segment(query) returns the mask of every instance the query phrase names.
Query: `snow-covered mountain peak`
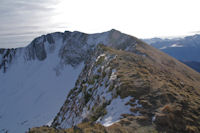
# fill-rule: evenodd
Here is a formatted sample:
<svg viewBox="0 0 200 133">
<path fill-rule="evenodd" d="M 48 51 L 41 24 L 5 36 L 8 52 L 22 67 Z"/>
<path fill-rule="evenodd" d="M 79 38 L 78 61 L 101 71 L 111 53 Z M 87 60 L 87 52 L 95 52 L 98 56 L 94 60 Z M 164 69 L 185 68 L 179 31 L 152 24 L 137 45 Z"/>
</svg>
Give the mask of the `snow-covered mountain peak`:
<svg viewBox="0 0 200 133">
<path fill-rule="evenodd" d="M 46 59 L 49 55 L 50 54 L 54 53 L 57 57 L 58 55 L 62 63 L 69 64 L 73 66 L 75 66 L 81 62 L 84 61 L 90 51 L 93 50 L 96 45 L 101 44 L 115 48 L 125 50 L 123 49 L 129 48 L 126 50 L 130 50 L 133 45 L 140 43 L 138 39 L 131 36 L 122 33 L 116 30 L 112 29 L 112 30 L 106 32 L 94 34 L 88 34 L 76 31 L 72 32 L 68 31 L 63 32 L 65 33 L 57 32 L 45 35 L 43 35 L 34 39 L 29 45 L 23 48 L 11 49 L 10 48 L 8 54 L 13 56 L 11 58 L 15 58 L 15 54 L 23 56 L 26 61 L 31 60 L 37 60 L 41 61 Z M 1 71 L 6 71 L 7 68 L 9 68 L 9 64 L 12 62 L 10 58 L 9 60 L 5 57 L 5 53 L 8 55 L 5 51 L 3 54 L 1 51 L 0 56 L 1 60 L 0 61 L 0 69 L 4 69 Z"/>
</svg>

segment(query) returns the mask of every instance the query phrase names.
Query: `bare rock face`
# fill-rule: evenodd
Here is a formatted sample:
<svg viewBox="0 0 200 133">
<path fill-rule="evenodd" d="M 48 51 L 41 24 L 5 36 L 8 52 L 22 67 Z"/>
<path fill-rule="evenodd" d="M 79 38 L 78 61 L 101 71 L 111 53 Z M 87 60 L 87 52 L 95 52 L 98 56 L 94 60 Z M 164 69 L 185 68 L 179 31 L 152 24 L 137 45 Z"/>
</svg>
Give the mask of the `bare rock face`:
<svg viewBox="0 0 200 133">
<path fill-rule="evenodd" d="M 31 44 L 27 47 L 27 54 L 28 54 L 27 56 L 29 60 L 31 59 L 35 60 L 33 59 L 37 59 L 41 61 L 45 59 L 47 56 L 47 55 L 44 44 L 46 40 L 46 37 L 44 36 L 41 37 L 33 40 Z"/>
<path fill-rule="evenodd" d="M 55 42 L 52 35 L 51 34 L 47 34 L 49 35 L 46 35 L 45 39 L 47 40 L 49 44 L 51 44 L 55 43 Z"/>
<path fill-rule="evenodd" d="M 33 48 L 35 51 L 36 56 L 38 60 L 42 60 L 41 61 L 45 59 L 47 55 L 46 54 L 45 48 L 44 45 L 44 41 L 40 43 L 37 43 L 37 41 L 35 42 L 33 42 Z"/>
<path fill-rule="evenodd" d="M 17 49 L 0 49 L 0 57 L 1 55 L 0 60 L 0 71 L 2 68 L 3 72 L 6 72 L 7 69 L 9 64 L 12 62 L 13 58 L 15 58 L 16 50 Z"/>
</svg>

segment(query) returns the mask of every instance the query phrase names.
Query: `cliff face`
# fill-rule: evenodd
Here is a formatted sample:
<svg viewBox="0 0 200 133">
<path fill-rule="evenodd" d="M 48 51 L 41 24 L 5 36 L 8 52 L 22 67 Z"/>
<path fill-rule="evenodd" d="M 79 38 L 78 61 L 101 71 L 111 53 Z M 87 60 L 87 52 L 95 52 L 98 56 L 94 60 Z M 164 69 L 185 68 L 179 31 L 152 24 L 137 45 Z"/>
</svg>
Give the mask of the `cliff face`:
<svg viewBox="0 0 200 133">
<path fill-rule="evenodd" d="M 28 46 L 23 48 L 9 49 L 0 49 L 0 70 L 6 72 L 7 68 L 9 68 L 9 64 L 10 64 L 14 61 L 13 58 L 19 58 L 19 56 L 22 56 L 26 61 L 29 60 L 37 60 L 42 61 L 46 59 L 50 54 L 55 53 L 57 57 L 58 56 L 62 63 L 71 65 L 74 67 L 79 64 L 81 63 L 79 62 L 85 61 L 89 55 L 89 54 L 96 46 L 97 45 L 101 43 L 108 46 L 118 49 L 122 49 L 123 50 L 138 43 L 142 43 L 137 39 L 133 37 L 122 33 L 114 29 L 107 32 L 100 33 L 94 34 L 87 34 L 75 31 L 76 32 L 71 32 L 67 31 L 63 33 L 58 32 L 45 35 L 43 35 L 33 40 Z"/>
</svg>

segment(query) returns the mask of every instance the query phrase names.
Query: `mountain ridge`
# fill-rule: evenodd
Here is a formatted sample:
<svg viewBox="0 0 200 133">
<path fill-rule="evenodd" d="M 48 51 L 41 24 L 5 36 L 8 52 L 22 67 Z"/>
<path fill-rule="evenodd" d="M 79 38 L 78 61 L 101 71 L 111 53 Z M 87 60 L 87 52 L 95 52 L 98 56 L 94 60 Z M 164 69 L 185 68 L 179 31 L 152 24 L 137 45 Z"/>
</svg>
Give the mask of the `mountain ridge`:
<svg viewBox="0 0 200 133">
<path fill-rule="evenodd" d="M 29 127 L 34 127 L 49 124 L 57 113 L 58 113 L 52 124 L 52 128 L 56 132 L 61 128 L 67 128 L 74 127 L 75 130 L 83 124 L 82 122 L 88 122 L 94 126 L 107 131 L 107 127 L 112 132 L 123 130 L 122 132 L 139 131 L 145 129 L 146 133 L 149 130 L 153 131 L 180 132 L 199 132 L 198 124 L 199 116 L 198 107 L 199 99 L 197 95 L 199 95 L 199 88 L 200 74 L 175 59 L 148 45 L 142 41 L 132 36 L 120 32 L 116 30 L 91 35 L 79 32 L 52 33 L 33 40 L 31 44 L 24 48 L 15 49 L 14 55 L 6 49 L 1 54 L 1 62 L 0 77 L 0 105 L 3 105 L 0 109 L 0 131 L 19 132 L 27 131 Z M 97 121 L 105 126 L 93 124 Z M 40 128 L 36 128 L 36 132 L 40 132 Z M 124 109 L 117 108 L 117 104 Z M 185 103 L 189 111 L 185 110 Z M 50 129 L 45 127 L 46 132 Z M 184 116 L 183 120 L 179 119 Z M 176 116 L 176 113 L 181 114 Z"/>
<path fill-rule="evenodd" d="M 84 66 L 84 63 L 93 51 L 97 44 L 102 43 L 120 49 L 125 49 L 126 47 L 135 45 L 139 40 L 115 30 L 109 30 L 111 31 L 91 35 L 78 32 L 53 33 L 45 36 L 41 36 L 33 40 L 27 47 L 15 49 L 0 49 L 0 63 L 1 67 L 0 72 L 0 106 L 1 104 L 0 113 L 0 131 L 5 132 L 9 130 L 9 132 L 22 132 L 26 130 L 30 127 L 41 125 L 50 122 L 58 111 L 64 101 L 67 94 L 74 85 L 77 78 Z"/>
<path fill-rule="evenodd" d="M 98 41 L 98 37 L 100 36 L 103 38 L 99 38 L 99 43 L 103 42 L 108 41 L 107 44 L 111 46 L 113 42 L 112 43 L 112 39 L 110 40 L 106 39 L 110 36 L 114 36 L 113 37 L 122 41 L 125 37 L 125 39 L 132 38 L 132 36 L 126 35 L 114 29 L 112 29 L 110 30 L 105 32 L 93 34 L 88 34 L 77 31 L 72 32 L 68 31 L 62 32 L 56 32 L 40 36 L 35 38 L 30 44 L 25 47 L 15 48 L 10 48 L 6 49 L 4 48 L 0 48 L 0 55 L 2 55 L 0 59 L 3 60 L 1 64 L 0 62 L 0 67 L 3 68 L 5 68 L 4 71 L 6 70 L 6 65 L 11 62 L 15 55 L 17 51 L 21 52 L 20 50 L 25 48 L 26 49 L 26 53 L 25 53 L 27 57 L 24 57 L 28 60 L 34 59 L 43 60 L 47 57 L 45 49 L 49 51 L 47 52 L 51 52 L 53 51 L 55 46 L 51 45 L 51 44 L 55 43 L 54 40 L 54 39 L 58 38 L 62 38 L 63 43 L 65 43 L 65 41 L 71 37 L 74 37 L 74 39 L 82 38 L 80 40 L 84 42 L 81 42 L 86 44 L 89 43 L 93 43 L 94 40 Z M 48 43 L 50 46 L 47 47 L 49 48 L 45 48 L 45 42 L 49 42 Z M 89 41 L 87 42 L 85 42 L 88 36 L 93 36 L 87 40 Z M 123 39 L 121 38 L 117 38 L 120 36 L 119 34 L 123 35 Z M 91 44 L 93 45 L 92 47 L 97 44 Z M 71 43 L 75 43 L 77 42 L 73 42 Z M 83 38 L 80 37 L 83 36 Z"/>
<path fill-rule="evenodd" d="M 60 133 L 63 130 L 74 132 L 77 130 L 81 132 L 86 132 L 90 130 L 94 132 L 106 132 L 110 133 L 115 132 L 123 133 L 144 132 L 167 132 L 171 133 L 180 132 L 199 132 L 199 127 L 194 125 L 199 124 L 197 119 L 198 115 L 198 105 L 199 99 L 198 97 L 200 93 L 198 87 L 200 78 L 199 74 L 185 65 L 165 54 L 145 44 L 136 45 L 135 49 L 140 52 L 118 50 L 101 45 L 95 54 L 97 56 L 92 56 L 92 61 L 86 65 L 79 77 L 75 86 L 68 95 L 67 99 L 52 123 L 51 128 L 46 128 L 47 132 L 53 128 L 60 129 Z M 97 125 L 92 125 L 95 123 L 101 123 L 106 127 L 102 127 L 98 130 L 94 130 Z M 42 131 L 43 127 L 39 128 L 34 128 L 30 130 L 30 133 L 38 132 Z M 88 127 L 86 122 L 92 122 L 93 124 Z M 123 112 L 118 109 L 123 107 Z M 82 124 L 87 126 L 85 127 L 81 126 Z M 160 56 L 157 57 L 158 52 Z M 192 110 L 196 112 L 191 113 Z M 191 78 L 190 75 L 194 75 Z"/>
</svg>

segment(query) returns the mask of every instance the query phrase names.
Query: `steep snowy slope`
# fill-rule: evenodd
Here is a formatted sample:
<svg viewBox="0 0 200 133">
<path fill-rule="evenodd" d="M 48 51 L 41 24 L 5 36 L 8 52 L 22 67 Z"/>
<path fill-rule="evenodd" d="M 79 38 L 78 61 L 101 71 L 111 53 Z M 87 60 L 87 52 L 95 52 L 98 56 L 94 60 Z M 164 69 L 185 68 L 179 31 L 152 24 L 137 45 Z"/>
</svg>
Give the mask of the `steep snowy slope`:
<svg viewBox="0 0 200 133">
<path fill-rule="evenodd" d="M 59 34 L 55 34 L 55 43 L 50 44 L 47 42 L 43 42 L 46 50 L 37 55 L 36 60 L 26 52 L 34 49 L 30 47 L 35 43 L 38 43 L 34 45 L 40 45 L 38 41 L 44 37 L 39 38 L 31 44 L 26 48 L 16 49 L 16 54 L 9 57 L 13 57 L 12 62 L 8 63 L 6 67 L 1 69 L 0 78 L 0 133 L 7 130 L 12 133 L 17 132 L 23 132 L 32 126 L 37 126 L 45 124 L 52 120 L 56 113 L 59 109 L 62 104 L 69 89 L 73 87 L 76 80 L 83 66 L 83 63 L 81 63 L 74 68 L 70 65 L 67 65 L 61 68 L 63 64 L 60 63 L 60 57 L 58 56 L 60 48 L 62 45 L 62 39 Z M 46 53 L 45 59 L 43 59 L 42 54 Z M 51 46 L 55 48 L 50 50 Z"/>
<path fill-rule="evenodd" d="M 67 31 L 63 33 L 55 33 L 44 35 L 33 40 L 30 45 L 24 48 L 10 49 L 0 49 L 0 132 L 4 132 L 8 131 L 9 133 L 24 132 L 30 127 L 43 125 L 51 122 L 61 106 L 64 102 L 69 90 L 74 87 L 75 82 L 84 66 L 84 63 L 89 57 L 96 45 L 100 43 L 120 49 L 125 49 L 127 44 L 129 45 L 133 45 L 138 42 L 131 37 L 114 30 L 97 34 L 92 34 L 90 35 L 78 32 L 71 32 Z"/>
</svg>

